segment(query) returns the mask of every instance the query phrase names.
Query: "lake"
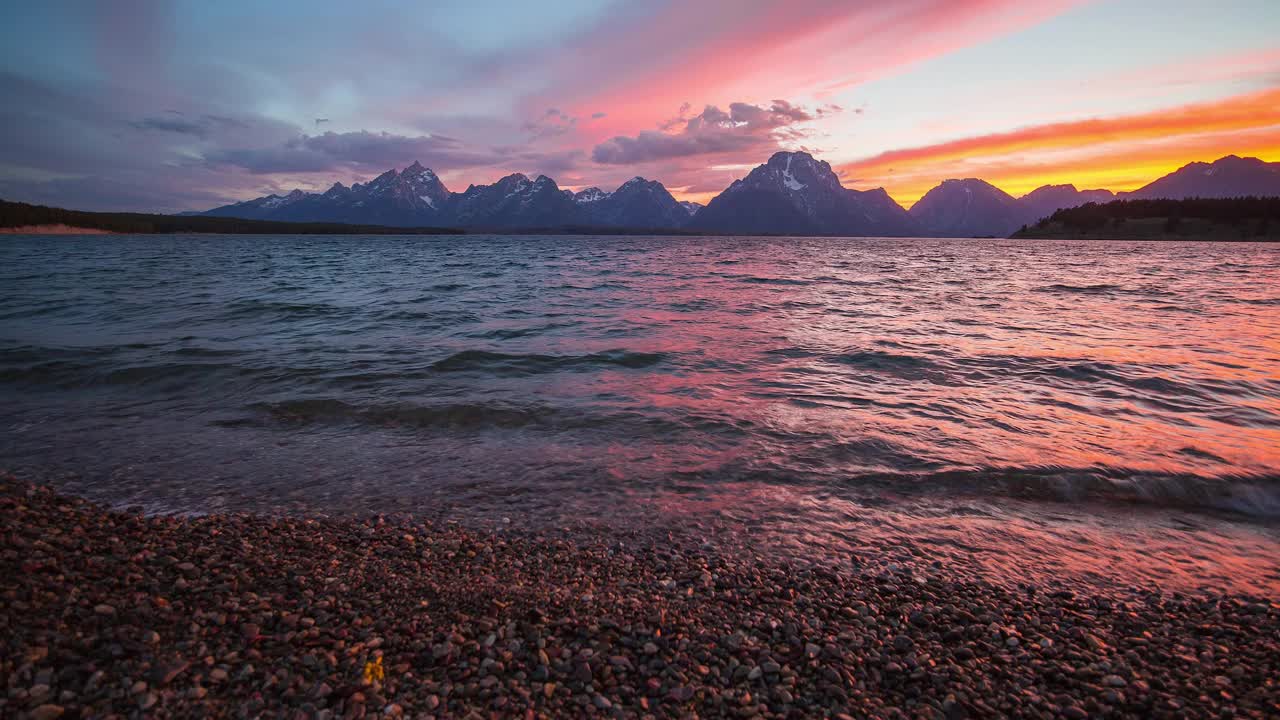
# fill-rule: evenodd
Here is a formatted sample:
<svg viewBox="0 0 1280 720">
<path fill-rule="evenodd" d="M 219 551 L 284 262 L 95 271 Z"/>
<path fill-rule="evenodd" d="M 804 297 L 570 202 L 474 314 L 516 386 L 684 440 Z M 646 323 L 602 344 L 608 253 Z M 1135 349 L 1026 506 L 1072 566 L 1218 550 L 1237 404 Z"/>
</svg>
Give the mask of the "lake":
<svg viewBox="0 0 1280 720">
<path fill-rule="evenodd" d="M 722 536 L 824 562 L 939 567 L 1014 583 L 1030 579 L 1276 593 L 1280 576 L 1280 246 L 1261 244 L 892 239 L 584 237 L 17 236 L 0 239 L 0 468 L 120 506 L 140 505 L 151 512 L 414 512 L 515 529 L 587 526 Z"/>
</svg>

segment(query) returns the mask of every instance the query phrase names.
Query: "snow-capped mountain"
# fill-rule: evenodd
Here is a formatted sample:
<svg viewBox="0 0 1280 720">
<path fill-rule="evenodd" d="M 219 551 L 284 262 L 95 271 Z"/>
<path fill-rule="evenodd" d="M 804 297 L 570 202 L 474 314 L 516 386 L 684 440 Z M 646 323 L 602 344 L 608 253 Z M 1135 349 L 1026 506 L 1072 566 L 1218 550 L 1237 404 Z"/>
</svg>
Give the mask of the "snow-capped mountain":
<svg viewBox="0 0 1280 720">
<path fill-rule="evenodd" d="M 611 193 L 604 193 L 597 188 L 589 188 L 575 195 L 575 200 L 585 212 L 584 223 L 591 226 L 610 227 L 669 229 L 680 228 L 688 222 L 689 212 L 666 189 L 661 183 L 635 176 Z"/>
<path fill-rule="evenodd" d="M 420 226 L 441 224 L 447 217 L 451 195 L 434 173 L 416 162 L 401 171 L 389 170 L 366 184 L 356 183 L 349 187 L 337 182 L 325 193 L 306 193 L 297 189 L 283 197 L 272 195 L 245 202 L 213 209 L 203 214 L 210 215 L 288 221 L 317 221 L 398 226 Z"/>
<path fill-rule="evenodd" d="M 594 186 L 575 193 L 573 197 L 576 203 L 583 205 L 597 202 L 607 197 L 610 194 Z"/>
<path fill-rule="evenodd" d="M 217 208 L 198 214 L 251 219 L 271 219 L 286 212 L 288 208 L 305 199 L 313 196 L 301 190 L 295 190 L 284 196 L 273 194 L 242 202 Z"/>
<path fill-rule="evenodd" d="M 1078 190 L 1072 185 L 1045 185 L 1017 199 L 986 182 L 975 178 L 943 181 L 906 212 L 882 189 L 859 191 L 843 187 L 830 165 L 804 152 L 778 152 L 706 205 L 676 201 L 661 183 L 636 176 L 611 193 L 592 186 L 576 193 L 561 189 L 550 177 L 511 174 L 490 185 L 471 185 L 462 193 L 450 192 L 433 171 L 416 162 L 402 170 L 391 169 L 368 182 L 345 186 L 338 182 L 321 194 L 295 190 L 285 195 L 273 194 L 195 214 L 269 220 L 490 229 L 552 229 L 572 227 L 699 230 L 718 233 L 871 236 L 931 235 L 956 237 L 1005 236 L 1060 209 L 1120 198 L 1155 198 L 1280 196 L 1280 164 L 1229 155 L 1212 163 L 1192 163 L 1132 193 L 1114 194 L 1107 190 Z"/>
<path fill-rule="evenodd" d="M 1280 197 L 1280 163 L 1269 163 L 1253 157 L 1242 158 L 1231 154 L 1211 163 L 1197 162 L 1191 163 L 1131 193 L 1122 194 L 1124 198 L 1143 199 L 1182 199 L 1194 197 L 1211 198 L 1222 198 L 1252 196 Z"/>
<path fill-rule="evenodd" d="M 574 224 L 579 212 L 571 192 L 561 190 L 552 179 L 543 174 L 532 180 L 521 173 L 507 175 L 491 185 L 470 185 L 465 192 L 453 196 L 449 223 L 464 227 L 489 228 L 552 228 Z"/>
<path fill-rule="evenodd" d="M 520 173 L 509 175 L 490 185 L 472 185 L 460 193 L 450 193 L 433 171 L 416 162 L 401 171 L 391 169 L 365 184 L 357 183 L 349 187 L 336 183 L 325 193 L 306 193 L 298 189 L 285 196 L 272 195 L 203 212 L 208 215 L 289 221 L 318 221 L 397 226 L 436 226 L 484 229 L 590 227 L 620 227 L 643 229 L 677 229 L 687 224 L 691 210 L 674 199 L 661 183 L 635 177 L 611 193 L 592 186 L 577 193 L 561 189 L 547 175 L 530 178 Z"/>
<path fill-rule="evenodd" d="M 693 216 L 689 228 L 711 232 L 757 234 L 899 236 L 916 234 L 917 229 L 915 221 L 881 189 L 861 191 L 844 188 L 827 162 L 817 160 L 805 152 L 778 152 L 742 179 L 736 181 Z"/>
</svg>

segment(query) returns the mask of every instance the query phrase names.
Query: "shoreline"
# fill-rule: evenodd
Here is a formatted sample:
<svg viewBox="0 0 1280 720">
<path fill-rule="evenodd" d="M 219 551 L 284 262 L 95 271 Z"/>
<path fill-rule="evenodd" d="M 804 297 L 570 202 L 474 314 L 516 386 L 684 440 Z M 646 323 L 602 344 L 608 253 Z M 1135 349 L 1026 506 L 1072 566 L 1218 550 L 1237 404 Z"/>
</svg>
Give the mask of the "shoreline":
<svg viewBox="0 0 1280 720">
<path fill-rule="evenodd" d="M 249 516 L 152 517 L 115 511 L 7 477 L 0 480 L 0 573 L 16 582 L 0 593 L 6 686 L 0 716 L 45 718 L 137 713 L 163 717 L 205 713 L 327 718 L 375 716 L 462 717 L 474 712 L 504 716 L 727 717 L 1145 717 L 1274 716 L 1280 709 L 1280 603 L 1244 596 L 1194 598 L 1156 593 L 1122 602 L 1070 590 L 1007 589 L 976 581 L 886 573 L 865 576 L 677 538 L 663 541 L 604 531 L 564 537 L 466 529 L 444 520 Z"/>
<path fill-rule="evenodd" d="M 45 235 L 112 235 L 117 233 L 108 230 L 62 224 L 40 224 L 15 227 L 8 227 L 0 228 L 0 234 Z"/>
</svg>

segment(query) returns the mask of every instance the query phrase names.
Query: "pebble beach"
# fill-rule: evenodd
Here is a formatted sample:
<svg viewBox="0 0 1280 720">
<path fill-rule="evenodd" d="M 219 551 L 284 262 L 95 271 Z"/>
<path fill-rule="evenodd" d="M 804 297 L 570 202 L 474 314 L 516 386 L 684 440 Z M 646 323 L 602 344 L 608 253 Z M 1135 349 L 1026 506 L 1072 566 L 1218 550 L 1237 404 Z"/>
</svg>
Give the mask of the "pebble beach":
<svg viewBox="0 0 1280 720">
<path fill-rule="evenodd" d="M 117 511 L 10 478 L 0 482 L 0 684 L 0 716 L 16 718 L 241 717 L 326 718 L 397 717 L 760 717 L 1032 718 L 1273 717 L 1280 713 L 1280 605 L 1272 599 L 1236 595 L 1190 596 L 1152 591 L 1119 598 L 1081 589 L 1010 587 L 905 571 L 866 573 L 762 556 L 746 540 L 738 547 L 709 546 L 691 539 L 605 531 L 571 534 L 470 529 L 445 521 L 399 517 L 281 517 L 251 514 L 160 517 Z"/>
</svg>

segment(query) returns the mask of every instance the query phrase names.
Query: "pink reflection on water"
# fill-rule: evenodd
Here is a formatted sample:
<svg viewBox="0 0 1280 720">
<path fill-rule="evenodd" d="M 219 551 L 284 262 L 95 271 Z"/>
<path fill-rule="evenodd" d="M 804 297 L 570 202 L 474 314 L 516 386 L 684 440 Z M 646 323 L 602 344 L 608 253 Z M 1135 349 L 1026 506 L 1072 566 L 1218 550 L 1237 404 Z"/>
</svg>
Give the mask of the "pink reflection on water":
<svg viewBox="0 0 1280 720">
<path fill-rule="evenodd" d="M 1169 592 L 1238 592 L 1273 598 L 1280 592 L 1280 538 L 1255 526 L 1222 518 L 1143 510 L 1136 512 L 1092 506 L 1043 505 L 967 498 L 948 503 L 903 497 L 867 505 L 827 493 L 816 495 L 802 488 L 739 483 L 712 497 L 660 494 L 632 499 L 652 504 L 658 513 L 684 519 L 676 523 L 700 525 L 709 533 L 730 529 L 736 534 L 746 528 L 756 551 L 787 553 L 801 559 L 839 565 L 849 563 L 870 571 L 901 570 L 926 574 L 937 572 L 1011 586 L 1030 582 L 1043 588 L 1074 585 L 1119 592 L 1134 588 L 1159 588 Z"/>
</svg>

